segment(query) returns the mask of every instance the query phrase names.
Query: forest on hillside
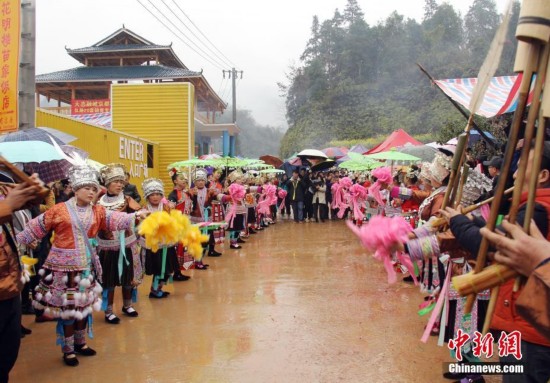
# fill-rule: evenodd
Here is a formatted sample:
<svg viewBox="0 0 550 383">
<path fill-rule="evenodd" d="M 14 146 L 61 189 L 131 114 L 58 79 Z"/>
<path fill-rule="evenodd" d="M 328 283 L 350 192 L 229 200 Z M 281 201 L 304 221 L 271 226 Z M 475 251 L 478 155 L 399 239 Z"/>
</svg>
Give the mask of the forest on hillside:
<svg viewBox="0 0 550 383">
<path fill-rule="evenodd" d="M 438 79 L 468 77 L 476 77 L 501 20 L 494 0 L 473 0 L 468 12 L 463 16 L 448 3 L 434 0 L 425 0 L 423 19 L 419 22 L 394 12 L 385 20 L 375 25 L 366 24 L 363 12 L 356 0 L 348 0 L 343 11 L 336 9 L 331 19 L 321 21 L 317 16 L 313 16 L 310 38 L 306 43 L 299 65 L 289 68 L 286 81 L 279 84 L 286 106 L 286 115 L 289 127 L 281 143 L 281 155 L 285 157 L 305 147 L 321 148 L 335 141 L 365 139 L 388 134 L 401 127 L 413 135 L 438 139 L 464 126 L 464 118 L 418 68 L 416 62 L 425 67 L 432 76 Z M 496 76 L 512 74 L 516 45 L 515 33 L 520 7 L 520 3 L 515 1 L 505 46 Z M 477 123 L 485 125 L 492 123 L 481 118 Z"/>
</svg>

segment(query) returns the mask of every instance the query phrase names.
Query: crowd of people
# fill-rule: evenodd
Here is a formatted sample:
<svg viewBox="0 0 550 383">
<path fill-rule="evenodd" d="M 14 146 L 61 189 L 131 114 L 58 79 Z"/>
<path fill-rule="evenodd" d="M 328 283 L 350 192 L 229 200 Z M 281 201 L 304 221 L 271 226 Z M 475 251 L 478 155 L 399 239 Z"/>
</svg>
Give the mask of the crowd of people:
<svg viewBox="0 0 550 383">
<path fill-rule="evenodd" d="M 35 315 L 37 322 L 57 320 L 56 334 L 66 366 L 78 366 L 78 356 L 92 356 L 97 353 L 88 345 L 86 336 L 92 333 L 92 311 L 103 311 L 106 323 L 115 325 L 121 322 L 121 316 L 138 317 L 137 305 L 138 289 L 147 274 L 151 280 L 148 298 L 165 299 L 170 295 L 163 287 L 170 282 L 190 280 L 184 273 L 189 269 L 206 270 L 205 257 L 218 257 L 222 255 L 215 247 L 229 237 L 229 250 L 239 250 L 249 237 L 275 223 L 278 215 L 291 218 L 297 223 L 332 220 L 346 220 L 363 231 L 355 231 L 361 236 L 375 236 L 388 227 L 370 227 L 369 222 L 375 217 L 401 217 L 412 227 L 407 241 L 392 242 L 393 268 L 408 273 L 402 283 L 418 282 L 425 299 L 420 305 L 422 315 L 433 311 L 424 336 L 438 336 L 440 345 L 452 341 L 460 330 L 473 339 L 475 331 L 481 331 L 487 311 L 489 290 L 479 291 L 469 317 L 465 317 L 466 301 L 450 283 L 451 278 L 471 271 L 484 235 L 494 244 L 491 249 L 495 260 L 512 267 L 527 278 L 520 290 L 514 289 L 514 280 L 507 281 L 500 288 L 491 327 L 495 334 L 521 332 L 521 363 L 526 367 L 524 376 L 504 376 L 504 382 L 546 382 L 550 377 L 550 259 L 547 240 L 550 236 L 550 142 L 545 142 L 540 173 L 533 174 L 534 153 L 531 149 L 524 182 L 514 186 L 523 192 L 517 221 L 521 224 L 525 216 L 527 195 L 530 179 L 537 176 L 538 183 L 531 236 L 504 220 L 500 231 L 510 233 L 510 239 L 484 229 L 488 207 L 482 204 L 472 214 L 464 215 L 461 209 L 493 196 L 503 159 L 494 157 L 485 161 L 466 161 L 472 168 L 454 202 L 443 206 L 450 179 L 453 151 L 441 147 L 432 162 L 405 167 L 383 167 L 367 172 L 350 172 L 340 169 L 314 173 L 305 168 L 294 170 L 290 178 L 249 172 L 197 168 L 190 174 L 173 168 L 170 173 L 173 190 L 166 196 L 163 181 L 155 178 L 146 179 L 142 184 L 143 200 L 121 164 L 108 164 L 98 171 L 84 164 L 73 165 L 65 181 L 50 185 L 51 192 L 43 201 L 36 201 L 35 190 L 40 181 L 33 175 L 30 182 L 1 187 L 0 216 L 2 225 L 0 244 L 0 382 L 6 382 L 17 357 L 21 337 L 31 332 L 21 325 L 21 313 Z M 183 243 L 162 243 L 157 247 L 149 245 L 148 234 L 138 235 L 137 226 L 152 213 L 177 210 L 186 215 L 206 234 L 201 256 L 192 256 Z M 484 382 L 482 375 L 446 373 L 445 377 L 470 382 Z M 121 288 L 122 302 L 118 309 L 114 299 L 117 286 Z M 3 182 L 14 183 L 11 174 L 3 173 L 0 177 Z M 24 263 L 22 254 L 32 255 L 34 263 Z M 442 312 L 432 309 L 441 301 L 446 306 Z"/>
<path fill-rule="evenodd" d="M 28 183 L 15 184 L 12 174 L 3 171 L 0 178 L 13 187 L 1 186 L 0 214 L 2 225 L 0 241 L 0 382 L 7 382 L 9 373 L 17 358 L 21 338 L 32 332 L 21 325 L 21 313 L 35 315 L 36 322 L 57 321 L 56 335 L 66 366 L 79 366 L 78 356 L 94 356 L 97 352 L 87 344 L 87 336 L 93 336 L 92 311 L 103 311 L 106 323 L 115 325 L 121 322 L 120 316 L 139 317 L 135 304 L 138 298 L 138 289 L 146 275 L 151 276 L 150 299 L 164 299 L 170 294 L 162 288 L 169 282 L 190 280 L 183 272 L 191 268 L 205 270 L 209 267 L 203 260 L 205 256 L 218 257 L 223 255 L 215 249 L 216 244 L 224 241 L 225 232 L 229 232 L 231 250 L 241 249 L 247 238 L 275 223 L 277 207 L 277 190 L 275 177 L 261 177 L 234 170 L 222 180 L 222 171 L 217 170 L 209 174 L 206 169 L 196 169 L 190 176 L 176 168 L 170 172 L 174 190 L 165 197 L 165 186 L 160 179 L 150 178 L 142 182 L 143 204 L 138 203 L 141 197 L 121 164 L 108 164 L 99 171 L 81 162 L 70 169 L 67 179 L 49 185 L 49 195 L 42 201 L 36 201 L 36 187 L 43 184 L 34 174 Z M 193 224 L 199 225 L 208 238 L 203 247 L 201 256 L 192 257 L 182 243 L 160 243 L 159 249 L 148 245 L 147 234 L 138 235 L 137 224 L 154 212 L 169 212 L 174 209 L 188 216 Z M 118 286 L 122 290 L 122 304 L 116 311 L 115 290 Z"/>
</svg>

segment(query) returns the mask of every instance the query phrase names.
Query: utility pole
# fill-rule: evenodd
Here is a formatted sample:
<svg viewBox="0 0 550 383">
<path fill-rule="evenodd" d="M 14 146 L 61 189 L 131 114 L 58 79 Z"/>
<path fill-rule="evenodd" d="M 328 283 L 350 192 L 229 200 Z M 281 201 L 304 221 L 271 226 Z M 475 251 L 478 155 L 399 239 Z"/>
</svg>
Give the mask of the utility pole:
<svg viewBox="0 0 550 383">
<path fill-rule="evenodd" d="M 239 72 L 241 80 L 243 76 L 243 71 L 237 71 L 234 67 L 230 70 L 223 70 L 223 75 L 225 79 L 226 72 L 232 80 L 232 111 L 233 123 L 236 124 L 237 117 L 236 96 L 236 79 Z M 224 132 L 223 144 L 224 148 L 224 156 L 227 150 L 228 155 L 233 156 L 235 155 L 235 141 L 236 137 L 234 136 L 229 137 L 228 132 Z M 226 150 L 225 147 L 229 147 Z"/>
<path fill-rule="evenodd" d="M 18 96 L 19 102 L 19 129 L 35 128 L 35 94 L 36 90 L 35 81 L 35 56 L 36 34 L 36 7 L 35 0 L 22 0 L 21 5 L 21 33 L 20 37 L 19 88 Z"/>
<path fill-rule="evenodd" d="M 233 123 L 236 123 L 236 110 L 237 112 L 236 105 L 236 79 L 240 72 L 240 79 L 244 78 L 243 77 L 243 71 L 238 71 L 234 68 L 230 69 L 232 70 L 223 70 L 223 75 L 225 79 L 225 74 L 227 73 L 229 77 L 227 77 L 232 79 L 232 105 L 233 119 Z"/>
</svg>

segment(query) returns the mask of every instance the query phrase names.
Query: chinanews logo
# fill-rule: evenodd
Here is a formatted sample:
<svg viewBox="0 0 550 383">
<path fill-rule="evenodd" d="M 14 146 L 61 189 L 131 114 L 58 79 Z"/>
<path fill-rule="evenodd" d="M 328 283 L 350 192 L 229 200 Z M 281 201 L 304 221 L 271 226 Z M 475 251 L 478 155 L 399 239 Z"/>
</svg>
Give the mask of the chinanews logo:
<svg viewBox="0 0 550 383">
<path fill-rule="evenodd" d="M 508 333 L 502 331 L 497 343 L 491 333 L 483 335 L 479 332 L 475 330 L 473 338 L 462 330 L 460 329 L 456 332 L 456 337 L 448 341 L 448 347 L 454 355 L 457 361 L 456 363 L 444 363 L 444 370 L 457 374 L 466 374 L 501 375 L 523 374 L 524 370 L 523 364 L 519 362 L 522 359 L 521 346 L 521 334 L 518 330 Z M 498 350 L 498 356 L 501 358 L 512 357 L 518 362 L 499 362 L 501 363 L 482 362 L 481 358 L 489 359 L 496 355 L 494 348 L 496 343 Z M 509 361 L 514 359 L 508 358 Z"/>
</svg>

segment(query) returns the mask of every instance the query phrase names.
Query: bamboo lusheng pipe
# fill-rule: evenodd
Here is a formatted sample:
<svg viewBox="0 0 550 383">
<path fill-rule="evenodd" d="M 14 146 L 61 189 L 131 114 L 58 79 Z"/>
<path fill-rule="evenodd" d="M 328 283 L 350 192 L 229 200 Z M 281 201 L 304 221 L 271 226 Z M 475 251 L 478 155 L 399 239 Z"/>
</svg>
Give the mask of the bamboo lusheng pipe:
<svg viewBox="0 0 550 383">
<path fill-rule="evenodd" d="M 509 135 L 508 143 L 505 151 L 503 164 L 495 192 L 489 218 L 486 226 L 489 230 L 494 231 L 507 180 L 511 169 L 511 165 L 518 139 L 519 133 L 525 110 L 532 78 L 537 64 L 536 59 L 541 48 L 540 44 L 530 44 L 527 50 L 530 60 L 526 60 L 524 71 L 518 92 L 518 101 Z M 484 267 L 489 246 L 489 242 L 483 236 L 478 253 L 476 266 L 473 273 L 479 273 Z M 475 295 L 470 295 L 465 306 L 465 313 L 470 313 L 472 309 L 475 299 Z"/>
<path fill-rule="evenodd" d="M 34 202 L 40 202 L 49 194 L 50 190 L 42 185 L 38 184 L 35 180 L 32 179 L 26 174 L 4 158 L 4 157 L 0 155 L 0 165 L 4 166 L 4 167 L 14 175 L 15 181 L 19 181 L 21 183 L 25 183 L 30 186 L 34 186 L 37 193 L 37 197 Z"/>
<path fill-rule="evenodd" d="M 462 209 L 462 214 L 467 214 L 472 212 L 478 209 L 482 206 L 491 203 L 495 198 L 494 196 L 487 199 L 466 207 Z M 433 220 L 430 226 L 434 228 L 438 227 L 446 223 L 446 219 L 444 218 L 438 218 L 434 220 Z M 514 187 L 510 187 L 509 189 L 505 190 L 504 194 L 507 195 L 512 193 L 514 189 Z"/>
<path fill-rule="evenodd" d="M 451 171 L 447 188 L 444 197 L 442 205 L 442 209 L 445 209 L 449 204 L 453 205 L 450 200 L 451 195 L 453 191 L 457 187 L 456 183 L 459 179 L 458 175 L 465 155 L 466 144 L 469 138 L 469 133 L 472 126 L 474 116 L 472 112 L 469 119 L 466 127 L 465 132 L 458 136 L 457 145 L 451 164 Z"/>
<path fill-rule="evenodd" d="M 457 207 L 460 203 L 461 199 L 462 201 L 464 187 L 466 183 L 468 176 L 470 167 L 465 162 L 462 167 L 462 171 L 459 186 L 453 193 L 451 197 L 451 199 L 453 202 L 453 208 L 457 208 Z"/>
<path fill-rule="evenodd" d="M 453 277 L 452 282 L 453 286 L 461 296 L 472 296 L 472 294 L 476 294 L 490 288 L 496 287 L 518 275 L 514 270 L 504 265 L 495 263 L 485 268 L 481 272 L 477 273 L 472 272 L 465 274 Z"/>
<path fill-rule="evenodd" d="M 538 63 L 527 64 L 520 84 L 518 104 L 514 117 L 510 131 L 503 164 L 498 181 L 495 198 L 491 207 L 491 211 L 486 228 L 494 232 L 500 205 L 502 201 L 503 191 L 506 185 L 518 139 L 519 131 L 526 105 L 532 77 L 537 68 L 546 68 L 548 61 L 548 56 L 549 46 L 546 45 Z M 516 181 L 519 190 L 514 189 L 514 194 L 516 197 L 515 213 L 514 210 L 514 199 L 513 199 L 511 212 L 514 220 L 510 218 L 510 222 L 515 222 L 516 213 L 524 177 L 527 163 L 527 158 L 523 161 L 520 160 L 520 167 Z M 476 266 L 473 272 L 478 273 L 482 270 L 485 265 L 489 248 L 489 241 L 483 236 L 479 249 Z M 540 97 L 542 85 L 542 76 L 537 76 L 533 98 L 533 102 L 529 111 L 530 116 L 534 112 L 534 108 L 538 109 L 537 103 L 540 107 Z M 464 310 L 465 313 L 470 313 L 474 304 L 476 294 L 468 296 Z M 538 51 L 542 48 L 540 44 L 531 44 L 530 55 L 535 58 L 538 57 Z M 529 124 L 527 124 L 525 135 L 524 150 L 531 145 L 527 141 L 529 130 Z M 490 321 L 493 313 L 487 312 L 485 320 Z M 496 295 L 492 295 L 491 300 L 496 299 Z M 531 131 L 531 138 L 534 133 Z"/>
</svg>

